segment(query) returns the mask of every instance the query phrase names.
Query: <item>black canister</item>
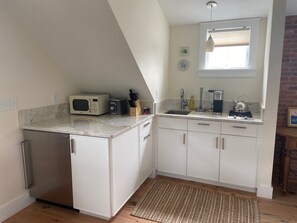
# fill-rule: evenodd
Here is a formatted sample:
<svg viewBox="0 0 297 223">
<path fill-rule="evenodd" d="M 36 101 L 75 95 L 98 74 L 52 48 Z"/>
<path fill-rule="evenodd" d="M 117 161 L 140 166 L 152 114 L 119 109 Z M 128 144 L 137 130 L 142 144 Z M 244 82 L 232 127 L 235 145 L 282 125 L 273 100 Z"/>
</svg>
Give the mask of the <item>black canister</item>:
<svg viewBox="0 0 297 223">
<path fill-rule="evenodd" d="M 216 114 L 222 114 L 223 108 L 223 95 L 224 91 L 222 90 L 210 90 L 208 91 L 213 93 L 213 113 Z"/>
</svg>

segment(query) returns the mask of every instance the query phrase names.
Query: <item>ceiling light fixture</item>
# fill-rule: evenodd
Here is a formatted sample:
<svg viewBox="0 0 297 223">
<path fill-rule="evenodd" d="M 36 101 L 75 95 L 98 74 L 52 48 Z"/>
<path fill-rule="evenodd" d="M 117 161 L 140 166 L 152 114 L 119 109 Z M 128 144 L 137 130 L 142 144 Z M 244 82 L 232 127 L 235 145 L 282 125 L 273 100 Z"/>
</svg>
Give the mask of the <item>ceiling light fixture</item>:
<svg viewBox="0 0 297 223">
<path fill-rule="evenodd" d="M 210 34 L 207 41 L 206 42 L 206 52 L 213 52 L 215 45 L 212 37 L 211 34 Z M 210 8 L 211 12 L 210 17 L 210 21 L 212 21 L 212 9 L 217 6 L 217 2 L 213 1 L 208 1 L 206 4 L 207 8 Z"/>
</svg>

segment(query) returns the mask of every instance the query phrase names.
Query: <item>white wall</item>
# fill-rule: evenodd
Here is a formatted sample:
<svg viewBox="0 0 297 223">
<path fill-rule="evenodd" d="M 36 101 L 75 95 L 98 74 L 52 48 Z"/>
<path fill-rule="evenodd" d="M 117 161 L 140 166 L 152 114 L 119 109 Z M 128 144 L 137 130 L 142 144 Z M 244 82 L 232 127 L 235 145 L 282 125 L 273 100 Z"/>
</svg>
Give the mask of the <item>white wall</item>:
<svg viewBox="0 0 297 223">
<path fill-rule="evenodd" d="M 143 0 L 108 0 L 128 44 L 131 50 L 137 64 L 153 97 L 155 102 L 158 102 L 166 97 L 168 80 L 168 63 L 169 41 L 169 26 L 159 5 L 157 0 L 149 0 L 151 1 Z"/>
<path fill-rule="evenodd" d="M 264 119 L 264 124 L 261 128 L 260 135 L 260 151 L 259 180 L 258 196 L 272 198 L 272 194 L 273 190 L 271 184 L 272 178 L 273 162 L 277 116 L 279 93 L 281 72 L 283 47 L 285 23 L 286 1 L 274 0 L 269 13 L 268 21 L 266 46 L 264 70 L 263 99 L 262 103 L 265 108 Z"/>
<path fill-rule="evenodd" d="M 16 97 L 18 100 L 19 110 L 36 107 L 40 107 L 53 104 L 51 98 L 53 93 L 58 95 L 60 103 L 66 102 L 69 94 L 75 93 L 79 90 L 66 78 L 61 70 L 55 64 L 51 63 L 47 56 L 35 43 L 31 41 L 31 37 L 26 36 L 22 30 L 11 16 L 0 6 L 0 94 L 0 98 L 5 98 Z M 13 110 L 9 111 L 0 111 L 0 188 L 0 222 L 3 217 L 1 213 L 2 208 L 7 204 L 25 193 L 20 150 L 20 143 L 22 136 L 18 121 L 18 110 Z"/>
<path fill-rule="evenodd" d="M 15 17 L 32 37 L 32 38 L 49 56 L 53 62 L 57 64 L 64 70 L 66 75 L 78 85 L 83 92 L 92 93 L 110 93 L 112 97 L 128 97 L 129 89 L 132 88 L 138 91 L 141 99 L 152 101 L 152 96 L 144 80 L 118 23 L 113 13 L 107 0 L 44 0 L 40 1 L 32 0 L 1 0 L 0 5 L 5 7 L 7 11 Z"/>
<path fill-rule="evenodd" d="M 200 94 L 200 87 L 204 87 L 204 90 L 215 89 L 224 90 L 224 100 L 229 100 L 237 99 L 240 95 L 245 95 L 249 96 L 251 101 L 260 103 L 262 94 L 261 95 L 263 70 L 265 33 L 266 27 L 266 19 L 261 19 L 260 26 L 260 40 L 257 54 L 258 56 L 257 73 L 255 77 L 241 77 L 235 78 L 231 77 L 217 78 L 207 78 L 198 76 L 199 46 L 199 24 L 171 27 L 170 38 L 170 61 L 169 84 L 169 98 L 179 98 L 180 89 L 184 87 L 187 97 L 194 95 L 197 100 Z M 187 59 L 189 62 L 189 69 L 185 71 L 180 71 L 178 68 L 178 62 L 182 59 Z M 184 46 L 189 48 L 189 56 L 179 56 L 179 49 Z"/>
</svg>

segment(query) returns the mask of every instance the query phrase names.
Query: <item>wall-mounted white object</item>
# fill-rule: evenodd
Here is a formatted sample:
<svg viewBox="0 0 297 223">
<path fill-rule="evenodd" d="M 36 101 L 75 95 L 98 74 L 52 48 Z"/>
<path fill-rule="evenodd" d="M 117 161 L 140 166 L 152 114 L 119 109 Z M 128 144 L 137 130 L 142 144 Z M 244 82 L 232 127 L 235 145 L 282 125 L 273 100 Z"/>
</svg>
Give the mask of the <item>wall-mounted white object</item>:
<svg viewBox="0 0 297 223">
<path fill-rule="evenodd" d="M 4 98 L 0 99 L 0 112 L 5 111 L 11 110 L 15 110 L 19 107 L 18 106 L 17 98 L 13 98 L 15 97 L 11 98 Z"/>
</svg>

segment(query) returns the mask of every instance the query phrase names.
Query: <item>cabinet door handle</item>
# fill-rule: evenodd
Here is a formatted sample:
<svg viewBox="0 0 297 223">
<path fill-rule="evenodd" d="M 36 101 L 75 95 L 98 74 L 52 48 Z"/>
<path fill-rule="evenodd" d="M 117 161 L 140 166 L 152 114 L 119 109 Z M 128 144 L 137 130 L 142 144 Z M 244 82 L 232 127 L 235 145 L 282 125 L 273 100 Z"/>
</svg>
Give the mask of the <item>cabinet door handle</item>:
<svg viewBox="0 0 297 223">
<path fill-rule="evenodd" d="M 152 123 L 149 122 L 145 124 L 144 123 L 143 128 L 144 128 L 150 125 Z"/>
<path fill-rule="evenodd" d="M 71 138 L 70 145 L 71 149 L 71 153 L 74 154 L 75 154 L 75 139 Z"/>
<path fill-rule="evenodd" d="M 218 145 L 219 137 L 216 137 L 216 149 L 218 149 Z"/>
<path fill-rule="evenodd" d="M 30 151 L 29 150 L 30 148 L 26 146 L 27 143 L 28 145 L 30 141 L 28 140 L 24 140 L 20 143 L 21 145 L 21 149 L 23 165 L 24 176 L 25 184 L 25 189 L 30 189 L 33 183 L 33 181 L 31 177 L 29 172 L 32 166 L 31 166 L 29 154 Z"/>
<path fill-rule="evenodd" d="M 183 134 L 183 144 L 186 144 L 186 134 Z"/>
<path fill-rule="evenodd" d="M 232 126 L 233 128 L 242 129 L 247 129 L 247 127 L 243 126 Z"/>
<path fill-rule="evenodd" d="M 206 126 L 210 126 L 210 124 L 206 123 L 196 123 L 199 125 Z"/>
<path fill-rule="evenodd" d="M 143 138 L 143 142 L 144 141 L 152 135 L 150 134 L 149 134 Z"/>
<path fill-rule="evenodd" d="M 222 150 L 226 149 L 225 148 L 225 144 L 224 146 L 225 142 L 225 140 L 226 139 L 222 138 Z"/>
</svg>

